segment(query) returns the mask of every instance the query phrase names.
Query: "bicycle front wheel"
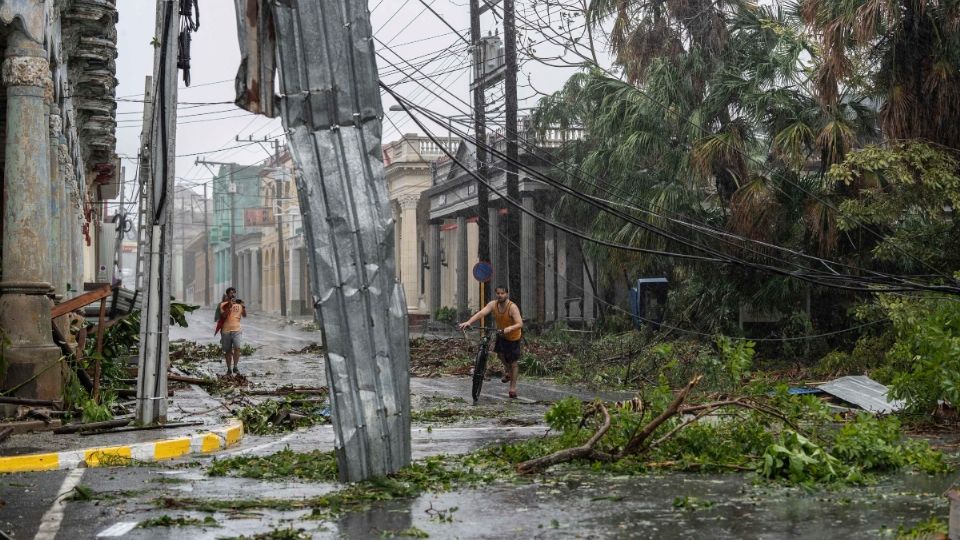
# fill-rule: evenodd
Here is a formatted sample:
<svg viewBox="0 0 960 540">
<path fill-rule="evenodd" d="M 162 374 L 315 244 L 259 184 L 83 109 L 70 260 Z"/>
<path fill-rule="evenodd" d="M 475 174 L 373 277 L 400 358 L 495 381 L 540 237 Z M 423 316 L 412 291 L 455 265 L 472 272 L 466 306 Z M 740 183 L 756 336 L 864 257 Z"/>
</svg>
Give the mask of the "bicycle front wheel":
<svg viewBox="0 0 960 540">
<path fill-rule="evenodd" d="M 474 404 L 476 404 L 480 395 L 483 382 L 485 376 L 488 352 L 486 347 L 481 347 L 477 354 L 474 365 L 472 385 L 472 396 Z"/>
</svg>

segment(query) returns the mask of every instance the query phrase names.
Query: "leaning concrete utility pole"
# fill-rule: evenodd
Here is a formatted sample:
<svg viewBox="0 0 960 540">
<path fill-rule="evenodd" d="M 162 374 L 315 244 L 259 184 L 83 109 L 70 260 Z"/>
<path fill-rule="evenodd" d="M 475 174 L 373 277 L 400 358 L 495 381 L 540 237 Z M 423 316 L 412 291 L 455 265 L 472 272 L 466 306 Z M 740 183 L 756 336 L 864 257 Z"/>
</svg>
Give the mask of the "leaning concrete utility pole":
<svg viewBox="0 0 960 540">
<path fill-rule="evenodd" d="M 166 422 L 170 298 L 172 291 L 172 263 L 175 148 L 177 85 L 177 59 L 179 20 L 179 3 L 166 0 L 157 0 L 155 36 L 159 42 L 155 49 L 154 64 L 154 95 L 153 120 L 149 136 L 151 149 L 149 183 L 143 191 L 150 194 L 150 204 L 146 205 L 148 232 L 146 266 L 146 291 L 141 320 L 136 419 L 141 425 Z"/>
<path fill-rule="evenodd" d="M 310 276 L 314 307 L 321 322 L 326 353 L 326 372 L 331 398 L 340 480 L 355 481 L 392 473 L 409 463 L 411 455 L 409 389 L 409 341 L 405 297 L 396 277 L 394 255 L 394 222 L 384 181 L 381 142 L 382 109 L 367 0 L 235 0 L 242 62 L 237 78 L 237 104 L 251 111 L 273 116 L 273 62 L 276 58 L 280 73 L 280 107 L 294 162 L 301 173 L 296 176 L 306 241 L 311 260 Z"/>
</svg>

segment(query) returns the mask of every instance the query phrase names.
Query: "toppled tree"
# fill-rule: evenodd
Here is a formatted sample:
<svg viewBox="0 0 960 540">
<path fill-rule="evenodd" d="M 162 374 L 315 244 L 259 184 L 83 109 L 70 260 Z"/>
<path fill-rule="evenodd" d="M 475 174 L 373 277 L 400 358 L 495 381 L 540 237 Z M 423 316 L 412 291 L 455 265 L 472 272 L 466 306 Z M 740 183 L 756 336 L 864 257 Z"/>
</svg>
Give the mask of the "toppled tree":
<svg viewBox="0 0 960 540">
<path fill-rule="evenodd" d="M 560 463 L 585 462 L 626 472 L 654 468 L 701 470 L 739 470 L 754 471 L 761 476 L 793 483 L 864 483 L 874 473 L 909 467 L 932 473 L 948 470 L 941 453 L 932 450 L 925 441 L 912 440 L 903 435 L 897 417 L 876 418 L 865 413 L 837 429 L 834 424 L 840 419 L 830 414 L 815 396 L 789 396 L 783 387 L 771 397 L 765 394 L 730 397 L 689 404 L 694 389 L 703 377 L 697 376 L 675 395 L 665 386 L 657 387 L 648 399 L 635 400 L 633 406 L 622 407 L 596 402 L 585 405 L 573 398 L 557 402 L 547 414 L 546 419 L 558 436 L 504 445 L 493 451 L 516 464 L 517 473 L 537 473 Z M 593 431 L 583 429 L 589 424 L 596 426 Z"/>
</svg>

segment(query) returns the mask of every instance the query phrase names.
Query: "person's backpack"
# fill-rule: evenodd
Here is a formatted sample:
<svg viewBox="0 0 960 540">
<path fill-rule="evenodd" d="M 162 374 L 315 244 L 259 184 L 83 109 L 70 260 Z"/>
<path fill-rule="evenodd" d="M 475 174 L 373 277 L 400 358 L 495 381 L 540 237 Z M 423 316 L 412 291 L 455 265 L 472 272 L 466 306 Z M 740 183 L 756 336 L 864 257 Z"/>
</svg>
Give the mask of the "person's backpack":
<svg viewBox="0 0 960 540">
<path fill-rule="evenodd" d="M 226 321 L 227 314 L 222 312 L 221 307 L 223 303 L 222 301 L 216 308 L 215 316 L 217 316 L 216 320 L 215 331 L 214 335 L 219 334 Z"/>
</svg>

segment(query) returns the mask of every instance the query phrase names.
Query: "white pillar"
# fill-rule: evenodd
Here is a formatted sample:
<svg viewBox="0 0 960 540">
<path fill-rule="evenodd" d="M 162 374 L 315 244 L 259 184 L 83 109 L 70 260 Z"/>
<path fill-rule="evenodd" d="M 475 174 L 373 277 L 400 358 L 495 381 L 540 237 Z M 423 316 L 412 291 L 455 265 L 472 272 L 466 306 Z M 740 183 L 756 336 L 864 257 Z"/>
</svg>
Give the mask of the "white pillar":
<svg viewBox="0 0 960 540">
<path fill-rule="evenodd" d="M 464 319 L 469 316 L 468 312 L 470 309 L 468 293 L 467 268 L 468 264 L 467 227 L 467 222 L 465 217 L 457 217 L 457 231 L 455 270 L 456 276 L 456 303 L 459 318 Z"/>
<path fill-rule="evenodd" d="M 429 315 L 433 318 L 438 310 L 441 306 L 441 275 L 442 269 L 440 253 L 441 247 L 440 223 L 431 223 L 429 227 L 430 234 L 429 245 L 429 263 L 430 267 L 429 271 L 428 306 Z"/>
<path fill-rule="evenodd" d="M 557 319 L 561 320 L 569 317 L 567 299 L 568 295 L 567 268 L 568 264 L 567 257 L 567 248 L 566 233 L 556 229 L 556 243 L 557 263 L 556 268 L 557 276 L 556 280 L 557 286 Z"/>
<path fill-rule="evenodd" d="M 521 237 L 520 241 L 521 251 L 521 298 L 519 298 L 521 312 L 525 320 L 534 320 L 537 316 L 536 295 L 537 291 L 536 268 L 536 222 L 534 218 L 526 213 L 521 214 Z M 522 204 L 524 208 L 530 211 L 534 211 L 535 201 L 532 196 L 524 196 Z"/>
<path fill-rule="evenodd" d="M 557 303 L 556 247 L 557 247 L 556 237 L 557 229 L 547 226 L 544 233 L 545 255 L 544 279 L 545 297 L 545 319 L 548 321 L 556 320 L 558 312 Z"/>
<path fill-rule="evenodd" d="M 288 282 L 287 286 L 288 304 L 288 314 L 301 314 L 300 306 L 301 298 L 301 257 L 302 249 L 298 248 L 292 248 L 289 250 L 290 256 L 289 266 L 287 268 Z"/>
<path fill-rule="evenodd" d="M 489 243 L 490 263 L 493 268 L 493 272 L 491 280 L 488 285 L 491 289 L 500 285 L 507 286 L 507 268 L 504 266 L 506 262 L 501 258 L 500 254 L 501 232 L 500 228 L 499 209 L 491 206 L 488 210 L 489 232 Z M 493 290 L 488 290 L 488 298 L 493 297 Z"/>
<path fill-rule="evenodd" d="M 418 311 L 419 283 L 419 244 L 417 236 L 416 210 L 419 200 L 419 196 L 403 196 L 398 199 L 400 210 L 400 221 L 401 225 L 399 246 L 399 257 L 396 261 L 407 304 L 407 312 Z"/>
<path fill-rule="evenodd" d="M 263 279 L 262 272 L 262 250 L 257 248 L 254 252 L 253 261 L 253 285 L 252 304 L 257 310 L 262 309 L 263 298 L 262 297 L 262 283 Z"/>
</svg>

